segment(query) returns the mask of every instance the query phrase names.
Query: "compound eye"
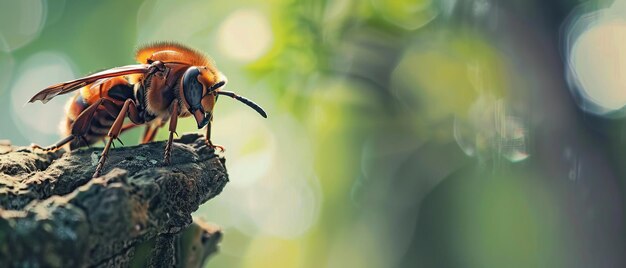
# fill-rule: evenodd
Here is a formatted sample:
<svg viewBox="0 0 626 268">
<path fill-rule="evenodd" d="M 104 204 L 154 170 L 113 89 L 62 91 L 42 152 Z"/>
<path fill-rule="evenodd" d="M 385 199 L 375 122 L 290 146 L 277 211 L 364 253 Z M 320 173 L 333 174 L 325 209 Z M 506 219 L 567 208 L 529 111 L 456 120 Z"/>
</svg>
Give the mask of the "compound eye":
<svg viewBox="0 0 626 268">
<path fill-rule="evenodd" d="M 182 80 L 182 87 L 184 98 L 190 112 L 192 112 L 198 109 L 203 110 L 201 102 L 203 95 L 203 85 L 199 82 L 198 77 L 200 74 L 200 70 L 196 67 L 190 67 L 184 74 Z"/>
</svg>

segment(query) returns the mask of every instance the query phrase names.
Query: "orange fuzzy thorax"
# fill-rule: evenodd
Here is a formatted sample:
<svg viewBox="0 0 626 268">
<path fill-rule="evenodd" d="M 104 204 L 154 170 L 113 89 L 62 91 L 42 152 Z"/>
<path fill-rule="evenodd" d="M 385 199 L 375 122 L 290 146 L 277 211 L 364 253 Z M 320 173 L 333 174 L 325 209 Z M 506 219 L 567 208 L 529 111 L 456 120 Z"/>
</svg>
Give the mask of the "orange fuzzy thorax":
<svg viewBox="0 0 626 268">
<path fill-rule="evenodd" d="M 210 67 L 214 66 L 213 61 L 207 56 L 201 52 L 183 45 L 172 42 L 160 42 L 145 46 L 137 50 L 136 55 L 136 59 L 139 63 L 148 64 L 153 61 L 172 62 L 177 62 L 187 64 L 193 66 L 205 66 Z"/>
</svg>

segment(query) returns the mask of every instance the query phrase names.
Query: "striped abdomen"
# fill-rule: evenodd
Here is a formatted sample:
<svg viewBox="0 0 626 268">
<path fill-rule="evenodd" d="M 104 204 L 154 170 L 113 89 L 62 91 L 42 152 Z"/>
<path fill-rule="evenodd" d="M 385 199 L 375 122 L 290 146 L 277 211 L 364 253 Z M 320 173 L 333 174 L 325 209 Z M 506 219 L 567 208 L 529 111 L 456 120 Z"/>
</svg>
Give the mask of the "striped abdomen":
<svg viewBox="0 0 626 268">
<path fill-rule="evenodd" d="M 121 108 L 125 100 L 130 98 L 134 98 L 133 86 L 125 79 L 121 77 L 116 77 L 107 79 L 103 82 L 81 88 L 79 92 L 71 99 L 68 102 L 66 106 L 66 117 L 61 126 L 63 134 L 68 136 L 77 133 L 72 133 L 72 127 L 76 119 L 86 108 L 95 103 L 101 98 L 105 98 L 113 102 Z M 85 139 L 75 139 L 70 144 L 71 149 L 93 144 L 103 139 L 107 134 L 115 119 L 115 118 L 106 111 L 104 106 L 100 105 L 94 115 L 90 123 L 86 132 L 81 136 Z"/>
</svg>

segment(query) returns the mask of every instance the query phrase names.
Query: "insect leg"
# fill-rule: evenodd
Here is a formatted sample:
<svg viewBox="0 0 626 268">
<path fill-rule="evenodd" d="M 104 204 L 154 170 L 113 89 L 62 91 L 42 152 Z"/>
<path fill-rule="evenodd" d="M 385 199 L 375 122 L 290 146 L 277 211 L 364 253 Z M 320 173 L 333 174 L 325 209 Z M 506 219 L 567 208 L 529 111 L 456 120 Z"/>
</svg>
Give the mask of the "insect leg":
<svg viewBox="0 0 626 268">
<path fill-rule="evenodd" d="M 161 119 L 157 118 L 154 122 L 147 126 L 146 127 L 143 136 L 140 141 L 142 144 L 154 141 L 155 138 L 157 133 L 158 129 L 164 126 L 164 122 Z"/>
<path fill-rule="evenodd" d="M 141 121 L 135 104 L 132 99 L 127 99 L 119 113 L 117 115 L 115 120 L 108 133 L 109 138 L 106 143 L 95 171 L 93 177 L 99 177 L 108 156 L 108 153 L 111 146 L 113 140 L 117 139 L 122 129 L 124 120 L 127 114 L 132 121 L 137 122 Z M 105 106 L 108 110 L 114 107 L 107 107 L 110 103 L 105 102 Z"/>
<path fill-rule="evenodd" d="M 103 103 L 104 99 L 100 99 L 92 104 L 83 111 L 79 115 L 74 121 L 71 128 L 71 133 L 75 136 L 80 137 L 86 134 L 91 126 L 91 122 L 95 115 L 97 111 L 99 106 Z"/>
<path fill-rule="evenodd" d="M 65 138 L 50 146 L 44 148 L 36 144 L 31 144 L 31 148 L 36 149 L 40 149 L 46 151 L 55 151 L 61 148 L 61 147 L 75 139 L 76 136 L 72 135 L 70 135 Z"/>
<path fill-rule="evenodd" d="M 156 136 L 157 132 L 159 127 L 157 126 L 151 125 L 147 125 L 149 126 L 146 126 L 144 133 L 140 141 L 143 145 L 143 143 L 147 143 L 153 141 Z"/>
<path fill-rule="evenodd" d="M 123 124 L 121 131 L 121 133 L 125 133 L 124 132 L 132 129 L 138 126 L 139 126 L 139 125 L 132 123 L 128 123 L 124 125 Z"/>
<path fill-rule="evenodd" d="M 30 145 L 33 148 L 42 149 L 46 151 L 53 151 L 59 149 L 64 145 L 70 142 L 75 139 L 81 141 L 85 140 L 84 136 L 88 131 L 90 127 L 93 118 L 98 108 L 102 104 L 103 100 L 102 98 L 89 106 L 79 114 L 72 124 L 70 131 L 71 135 L 63 139 L 55 144 L 45 148 L 35 144 Z M 85 141 L 85 145 L 89 146 L 89 143 Z"/>
<path fill-rule="evenodd" d="M 171 161 L 171 156 L 173 137 L 174 133 L 176 133 L 177 121 L 178 116 L 179 112 L 178 102 L 174 101 L 176 102 L 173 102 L 172 111 L 170 119 L 169 129 L 170 133 L 169 134 L 169 138 L 166 144 L 164 156 L 164 163 L 165 165 L 169 165 Z"/>
<path fill-rule="evenodd" d="M 211 128 L 213 117 L 212 113 L 211 116 L 211 117 L 208 124 L 207 123 L 206 130 L 205 141 L 209 147 L 221 149 L 219 150 L 223 152 L 225 151 L 225 149 L 224 147 L 220 145 L 216 145 L 212 143 L 211 138 Z"/>
</svg>

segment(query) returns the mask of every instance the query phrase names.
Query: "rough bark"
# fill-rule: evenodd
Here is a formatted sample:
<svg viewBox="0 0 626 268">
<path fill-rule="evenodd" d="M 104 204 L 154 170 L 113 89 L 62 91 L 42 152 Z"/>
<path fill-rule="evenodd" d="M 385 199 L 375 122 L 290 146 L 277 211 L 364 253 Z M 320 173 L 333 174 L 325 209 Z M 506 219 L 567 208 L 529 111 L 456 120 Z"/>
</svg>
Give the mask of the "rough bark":
<svg viewBox="0 0 626 268">
<path fill-rule="evenodd" d="M 11 147 L 7 142 L 0 142 L 0 267 L 14 266 L 27 267 L 118 267 L 137 266 L 170 267 L 174 265 L 181 267 L 199 267 L 207 256 L 217 250 L 216 246 L 222 236 L 219 229 L 199 222 L 192 224 L 191 214 L 203 203 L 220 193 L 228 180 L 223 158 L 216 156 L 213 149 L 205 145 L 203 137 L 195 134 L 188 134 L 175 141 L 171 165 L 162 166 L 164 142 L 125 147 L 112 150 L 102 176 L 92 179 L 100 148 L 74 150 L 70 153 L 59 152 L 49 153 L 22 148 Z"/>
</svg>

